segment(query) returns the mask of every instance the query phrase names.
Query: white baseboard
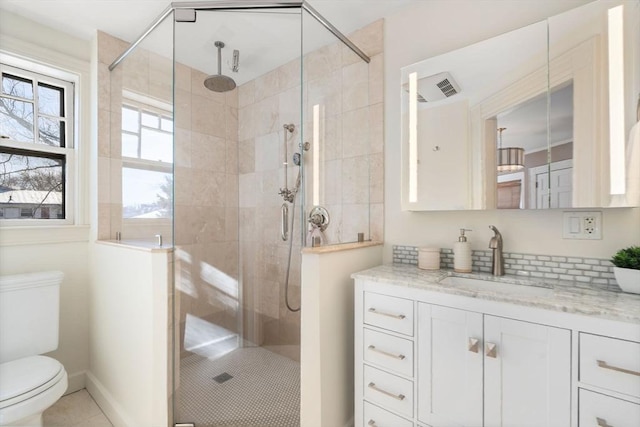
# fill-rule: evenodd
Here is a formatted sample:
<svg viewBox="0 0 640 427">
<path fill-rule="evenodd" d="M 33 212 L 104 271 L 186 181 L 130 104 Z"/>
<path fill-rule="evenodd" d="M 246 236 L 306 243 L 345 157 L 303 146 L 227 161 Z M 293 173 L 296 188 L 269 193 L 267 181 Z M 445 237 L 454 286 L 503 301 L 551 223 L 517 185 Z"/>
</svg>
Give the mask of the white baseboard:
<svg viewBox="0 0 640 427">
<path fill-rule="evenodd" d="M 86 371 L 82 371 L 72 374 L 68 374 L 68 386 L 65 395 L 84 389 L 86 386 Z"/>
<path fill-rule="evenodd" d="M 131 419 L 108 391 L 96 377 L 91 372 L 87 371 L 86 374 L 86 389 L 113 425 L 115 427 L 134 427 L 135 425 Z"/>
</svg>

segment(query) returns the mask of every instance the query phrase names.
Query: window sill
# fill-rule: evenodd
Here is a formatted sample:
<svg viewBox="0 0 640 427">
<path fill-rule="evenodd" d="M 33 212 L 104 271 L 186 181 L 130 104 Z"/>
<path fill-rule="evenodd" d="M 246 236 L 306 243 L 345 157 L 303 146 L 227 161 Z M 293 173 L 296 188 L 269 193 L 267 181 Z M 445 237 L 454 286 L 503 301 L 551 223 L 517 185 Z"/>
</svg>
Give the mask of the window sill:
<svg viewBox="0 0 640 427">
<path fill-rule="evenodd" d="M 72 242 L 89 242 L 90 227 L 87 225 L 71 225 L 49 226 L 30 226 L 0 227 L 0 246 L 34 245 L 39 244 L 71 243 Z"/>
</svg>

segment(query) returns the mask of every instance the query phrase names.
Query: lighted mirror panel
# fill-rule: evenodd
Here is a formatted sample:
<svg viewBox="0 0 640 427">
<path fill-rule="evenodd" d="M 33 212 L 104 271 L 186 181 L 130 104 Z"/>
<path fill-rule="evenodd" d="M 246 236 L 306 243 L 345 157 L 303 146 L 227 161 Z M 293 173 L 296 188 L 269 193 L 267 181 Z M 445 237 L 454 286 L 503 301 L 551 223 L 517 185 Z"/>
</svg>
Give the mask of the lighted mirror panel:
<svg viewBox="0 0 640 427">
<path fill-rule="evenodd" d="M 639 47 L 640 7 L 638 2 L 598 1 L 550 18 L 544 21 L 402 68 L 402 206 L 404 210 L 527 209 L 639 206 L 640 192 L 635 170 L 640 168 L 640 152 L 630 138 L 636 119 L 636 97 L 640 84 L 638 75 Z"/>
</svg>

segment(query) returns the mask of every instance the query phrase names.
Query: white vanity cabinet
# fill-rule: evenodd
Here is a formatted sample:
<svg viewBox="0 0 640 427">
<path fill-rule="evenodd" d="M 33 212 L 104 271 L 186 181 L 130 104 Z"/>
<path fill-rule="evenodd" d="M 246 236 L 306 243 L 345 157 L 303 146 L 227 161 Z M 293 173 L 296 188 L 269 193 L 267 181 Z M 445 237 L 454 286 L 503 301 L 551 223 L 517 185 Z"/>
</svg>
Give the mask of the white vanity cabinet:
<svg viewBox="0 0 640 427">
<path fill-rule="evenodd" d="M 569 426 L 571 386 L 570 367 L 571 344 L 570 331 L 563 329 L 418 302 L 418 420 L 430 425 L 467 426 Z"/>
<path fill-rule="evenodd" d="M 580 386 L 579 395 L 579 426 L 618 427 L 640 427 L 640 343 L 585 333 L 579 333 L 579 382 Z"/>
<path fill-rule="evenodd" d="M 355 427 L 499 427 L 640 427 L 640 298 L 630 295 L 581 289 L 551 288 L 534 296 L 526 286 L 516 286 L 512 293 L 501 288 L 482 290 L 439 284 L 441 277 L 430 278 L 407 267 L 382 266 L 355 275 L 355 367 Z M 594 316 L 585 315 L 593 306 Z M 397 270 L 400 278 L 395 281 L 394 274 Z M 596 298 L 594 305 L 587 298 Z"/>
</svg>

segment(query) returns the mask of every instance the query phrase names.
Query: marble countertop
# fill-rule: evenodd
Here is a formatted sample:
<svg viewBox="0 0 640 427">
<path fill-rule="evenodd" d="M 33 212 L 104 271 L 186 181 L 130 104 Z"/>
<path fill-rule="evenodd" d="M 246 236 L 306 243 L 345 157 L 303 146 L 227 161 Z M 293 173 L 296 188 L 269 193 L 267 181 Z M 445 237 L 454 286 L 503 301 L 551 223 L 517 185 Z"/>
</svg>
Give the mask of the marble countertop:
<svg viewBox="0 0 640 427">
<path fill-rule="evenodd" d="M 445 293 L 539 308 L 599 317 L 635 323 L 640 323 L 640 295 L 612 291 L 599 288 L 591 284 L 549 279 L 540 279 L 507 275 L 498 277 L 483 273 L 462 274 L 447 270 L 422 270 L 413 265 L 392 264 L 380 266 L 352 274 L 352 278 Z M 449 276 L 479 279 L 498 282 L 494 288 L 490 282 L 480 288 L 471 284 L 448 285 L 439 282 Z"/>
</svg>

